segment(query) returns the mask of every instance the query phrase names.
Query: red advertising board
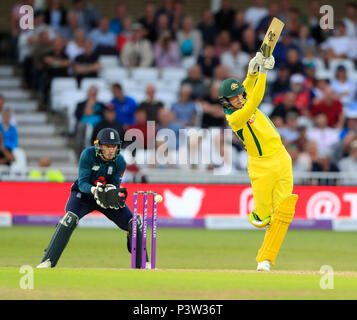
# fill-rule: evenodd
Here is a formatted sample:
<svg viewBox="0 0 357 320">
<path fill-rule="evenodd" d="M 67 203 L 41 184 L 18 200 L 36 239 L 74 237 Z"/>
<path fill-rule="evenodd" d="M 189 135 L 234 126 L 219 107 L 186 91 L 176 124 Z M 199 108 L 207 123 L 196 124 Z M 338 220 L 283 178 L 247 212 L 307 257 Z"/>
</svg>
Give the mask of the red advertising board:
<svg viewBox="0 0 357 320">
<path fill-rule="evenodd" d="M 254 208 L 254 202 L 250 185 L 215 185 L 163 184 L 125 184 L 129 194 L 127 202 L 132 207 L 132 195 L 134 191 L 143 190 L 152 190 L 162 195 L 164 199 L 162 203 L 158 205 L 158 217 L 187 218 L 204 218 L 208 215 L 233 215 L 244 217 Z M 63 215 L 65 206 L 70 192 L 71 183 L 4 182 L 0 182 L 0 211 L 9 212 L 14 215 Z M 295 218 L 300 219 L 319 219 L 352 218 L 357 219 L 357 187 L 329 187 L 307 186 L 296 186 L 293 191 L 299 195 Z"/>
</svg>

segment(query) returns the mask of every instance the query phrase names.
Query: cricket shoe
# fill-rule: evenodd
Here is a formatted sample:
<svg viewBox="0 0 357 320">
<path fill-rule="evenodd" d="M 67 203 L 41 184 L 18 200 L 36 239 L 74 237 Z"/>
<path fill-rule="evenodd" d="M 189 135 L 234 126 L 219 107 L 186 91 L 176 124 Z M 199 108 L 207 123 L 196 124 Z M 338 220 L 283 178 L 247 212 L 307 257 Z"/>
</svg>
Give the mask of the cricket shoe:
<svg viewBox="0 0 357 320">
<path fill-rule="evenodd" d="M 260 271 L 270 271 L 271 266 L 271 262 L 269 260 L 265 260 L 263 261 L 258 263 L 257 269 L 255 270 Z"/>
<path fill-rule="evenodd" d="M 151 269 L 151 263 L 150 262 L 146 262 L 145 269 Z"/>
<path fill-rule="evenodd" d="M 36 268 L 51 268 L 51 263 L 50 259 L 48 259 L 38 265 Z"/>
</svg>

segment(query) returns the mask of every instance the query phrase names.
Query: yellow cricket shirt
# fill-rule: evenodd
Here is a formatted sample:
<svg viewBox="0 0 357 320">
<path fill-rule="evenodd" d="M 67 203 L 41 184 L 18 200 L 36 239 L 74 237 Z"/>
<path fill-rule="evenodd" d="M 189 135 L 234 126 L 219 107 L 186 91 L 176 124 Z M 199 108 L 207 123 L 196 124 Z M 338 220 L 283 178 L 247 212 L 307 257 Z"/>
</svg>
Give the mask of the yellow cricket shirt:
<svg viewBox="0 0 357 320">
<path fill-rule="evenodd" d="M 226 118 L 231 128 L 243 142 L 249 156 L 256 157 L 262 157 L 271 155 L 281 148 L 282 144 L 280 136 L 277 130 L 269 118 L 262 112 L 258 108 L 263 98 L 265 92 L 266 78 L 266 74 L 251 75 L 248 73 L 247 77 L 242 84 L 246 88 L 247 98 L 246 102 L 242 108 L 229 115 L 227 113 Z"/>
</svg>

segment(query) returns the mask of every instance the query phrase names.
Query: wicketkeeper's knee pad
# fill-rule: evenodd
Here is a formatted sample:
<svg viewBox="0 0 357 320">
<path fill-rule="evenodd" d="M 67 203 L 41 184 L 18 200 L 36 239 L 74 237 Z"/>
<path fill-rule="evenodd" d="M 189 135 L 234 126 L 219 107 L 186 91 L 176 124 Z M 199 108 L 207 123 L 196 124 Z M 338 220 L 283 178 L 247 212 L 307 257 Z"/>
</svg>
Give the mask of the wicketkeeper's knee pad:
<svg viewBox="0 0 357 320">
<path fill-rule="evenodd" d="M 45 254 L 41 262 L 43 262 L 50 258 L 51 263 L 51 267 L 55 267 L 73 232 L 77 225 L 79 221 L 79 217 L 74 213 L 69 211 L 59 222 L 56 227 L 56 229 L 48 246 L 46 250 L 45 249 Z"/>
</svg>

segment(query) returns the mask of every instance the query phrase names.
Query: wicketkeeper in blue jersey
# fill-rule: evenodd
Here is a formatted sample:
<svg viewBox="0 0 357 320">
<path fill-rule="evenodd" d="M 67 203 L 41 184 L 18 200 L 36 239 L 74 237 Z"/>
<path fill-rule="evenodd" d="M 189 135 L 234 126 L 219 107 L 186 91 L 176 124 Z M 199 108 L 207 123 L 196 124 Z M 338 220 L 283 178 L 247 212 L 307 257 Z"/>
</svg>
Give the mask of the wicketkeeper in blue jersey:
<svg viewBox="0 0 357 320">
<path fill-rule="evenodd" d="M 93 147 L 86 148 L 81 154 L 79 162 L 79 175 L 77 180 L 73 184 L 71 188 L 71 193 L 65 208 L 66 213 L 56 226 L 56 229 L 41 261 L 37 268 L 46 268 L 55 267 L 59 259 L 80 219 L 91 212 L 96 210 L 104 214 L 107 218 L 111 220 L 120 228 L 128 232 L 127 237 L 127 246 L 130 253 L 131 251 L 131 234 L 132 230 L 131 225 L 133 214 L 125 202 L 127 195 L 127 190 L 120 187 L 121 182 L 121 178 L 126 168 L 126 163 L 120 152 L 121 141 L 117 131 L 110 128 L 105 128 L 99 131 L 98 135 Z M 136 266 L 140 269 L 141 261 L 141 247 L 142 225 L 140 217 L 138 215 L 137 249 Z"/>
</svg>

